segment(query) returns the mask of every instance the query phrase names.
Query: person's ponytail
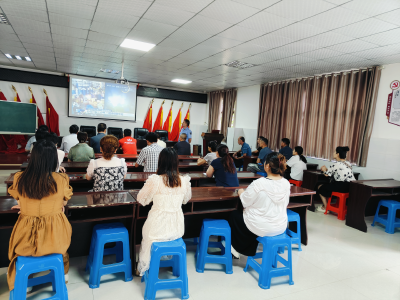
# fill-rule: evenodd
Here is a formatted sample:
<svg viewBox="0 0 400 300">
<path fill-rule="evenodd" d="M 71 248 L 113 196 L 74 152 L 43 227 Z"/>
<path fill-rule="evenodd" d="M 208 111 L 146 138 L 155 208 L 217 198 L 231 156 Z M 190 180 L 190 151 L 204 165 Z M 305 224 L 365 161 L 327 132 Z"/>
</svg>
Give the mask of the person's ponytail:
<svg viewBox="0 0 400 300">
<path fill-rule="evenodd" d="M 232 157 L 229 154 L 229 150 L 227 146 L 223 144 L 220 144 L 217 148 L 217 150 L 218 154 L 221 159 L 221 162 L 223 166 L 224 170 L 230 173 L 235 173 L 236 168 L 235 167 Z"/>
<path fill-rule="evenodd" d="M 307 162 L 306 158 L 302 155 L 303 153 L 303 148 L 301 146 L 297 146 L 296 145 L 295 150 L 299 156 L 301 160 L 305 163 L 307 163 Z"/>
<path fill-rule="evenodd" d="M 268 154 L 264 163 L 269 165 L 273 174 L 280 174 L 282 177 L 286 170 L 286 160 L 285 156 L 277 152 L 273 152 L 269 154 Z"/>
</svg>

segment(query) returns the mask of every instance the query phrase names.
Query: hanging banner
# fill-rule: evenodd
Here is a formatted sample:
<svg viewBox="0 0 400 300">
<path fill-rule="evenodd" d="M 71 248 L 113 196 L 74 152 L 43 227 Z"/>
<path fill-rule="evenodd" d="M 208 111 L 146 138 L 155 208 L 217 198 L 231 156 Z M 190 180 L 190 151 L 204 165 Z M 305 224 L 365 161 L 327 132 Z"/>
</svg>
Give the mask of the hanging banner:
<svg viewBox="0 0 400 300">
<path fill-rule="evenodd" d="M 400 82 L 397 80 L 391 82 L 390 87 L 392 90 L 392 92 L 388 97 L 387 107 L 386 114 L 389 123 L 398 126 L 400 126 L 400 91 L 399 86 L 400 88 Z"/>
</svg>

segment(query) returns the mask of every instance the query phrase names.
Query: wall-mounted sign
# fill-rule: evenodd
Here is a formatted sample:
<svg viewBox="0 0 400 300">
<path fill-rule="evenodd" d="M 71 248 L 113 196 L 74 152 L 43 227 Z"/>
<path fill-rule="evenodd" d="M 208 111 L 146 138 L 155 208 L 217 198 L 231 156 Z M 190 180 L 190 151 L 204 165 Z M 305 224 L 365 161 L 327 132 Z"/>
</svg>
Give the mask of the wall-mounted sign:
<svg viewBox="0 0 400 300">
<path fill-rule="evenodd" d="M 392 93 L 389 94 L 388 97 L 387 107 L 386 114 L 389 123 L 395 125 L 400 126 L 400 88 L 399 90 L 400 85 L 399 80 L 394 80 L 396 81 L 392 81 L 391 85 Z"/>
<path fill-rule="evenodd" d="M 395 80 L 391 82 L 390 87 L 392 90 L 396 90 L 399 89 L 400 86 L 400 82 L 397 80 Z"/>
</svg>

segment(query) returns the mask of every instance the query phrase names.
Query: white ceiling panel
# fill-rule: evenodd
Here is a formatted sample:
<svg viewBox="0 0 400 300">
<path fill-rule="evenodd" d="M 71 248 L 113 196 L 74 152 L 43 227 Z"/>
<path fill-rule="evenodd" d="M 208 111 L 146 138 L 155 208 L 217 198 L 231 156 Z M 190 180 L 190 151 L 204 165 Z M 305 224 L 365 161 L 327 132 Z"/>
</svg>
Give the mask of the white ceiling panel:
<svg viewBox="0 0 400 300">
<path fill-rule="evenodd" d="M 306 42 L 312 44 L 318 45 L 322 47 L 326 47 L 350 41 L 354 39 L 354 38 L 332 32 L 325 32 L 325 33 L 308 38 L 304 39 L 303 42 Z"/>
<path fill-rule="evenodd" d="M 102 43 L 88 40 L 86 44 L 86 46 L 92 48 L 96 48 L 108 51 L 114 51 L 116 50 L 118 46 L 116 45 L 106 43 Z"/>
<path fill-rule="evenodd" d="M 12 60 L 12 62 L 15 66 L 27 68 L 35 68 L 35 64 L 34 66 L 33 62 L 14 60 Z"/>
<path fill-rule="evenodd" d="M 400 1 L 396 0 L 381 0 L 377 1 L 373 0 L 354 0 L 345 4 L 341 7 L 351 10 L 370 16 L 374 16 L 394 10 L 400 8 Z"/>
<path fill-rule="evenodd" d="M 211 18 L 201 15 L 196 15 L 186 23 L 183 26 L 184 29 L 197 31 L 200 29 L 202 31 L 213 35 L 221 32 L 234 25 L 230 24 L 232 23 L 222 22 L 222 21 Z"/>
<path fill-rule="evenodd" d="M 384 64 L 388 64 L 399 63 L 400 61 L 400 54 L 396 54 L 396 55 L 381 57 L 383 58 L 378 58 L 373 60 L 373 62 L 377 65 Z"/>
<path fill-rule="evenodd" d="M 278 48 L 278 49 L 283 51 L 294 55 L 301 54 L 307 52 L 316 50 L 320 48 L 320 46 L 308 43 L 306 43 L 302 41 L 297 41 L 299 42 L 294 42 L 283 46 Z"/>
<path fill-rule="evenodd" d="M 53 34 L 57 34 L 61 35 L 68 36 L 80 39 L 86 39 L 88 34 L 88 30 L 63 26 L 54 24 L 51 25 L 51 30 Z"/>
<path fill-rule="evenodd" d="M 68 1 L 51 0 L 47 0 L 47 3 L 48 11 L 69 16 L 91 20 L 93 17 L 96 8 L 97 7 L 88 5 L 82 4 L 72 3 L 72 4 Z"/>
<path fill-rule="evenodd" d="M 382 21 L 374 18 L 370 18 L 341 28 L 335 30 L 332 32 L 348 36 L 355 38 L 358 38 L 371 35 L 382 32 L 397 28 L 398 26 L 393 24 Z"/>
<path fill-rule="evenodd" d="M 4 11 L 10 10 L 11 9 L 15 10 L 19 8 L 24 8 L 28 10 L 33 9 L 46 11 L 46 5 L 45 1 L 24 0 L 19 0 L 18 2 L 18 6 L 15 5 L 15 0 L 2 0 L 1 2 L 1 6 Z"/>
<path fill-rule="evenodd" d="M 222 64 L 225 64 L 235 60 L 242 60 L 247 57 L 248 57 L 247 53 L 243 53 L 230 50 L 226 50 L 222 52 L 212 56 L 203 60 L 205 62 L 211 63 L 215 63 L 215 66 Z"/>
<path fill-rule="evenodd" d="M 81 47 L 85 46 L 86 42 L 86 39 L 78 38 L 62 35 L 56 34 L 52 34 L 53 41 L 54 47 L 58 47 L 55 45 L 60 45 L 67 46 L 65 45 L 83 46 Z"/>
<path fill-rule="evenodd" d="M 361 57 L 367 59 L 373 59 L 375 58 L 389 56 L 394 55 L 400 53 L 400 43 L 391 45 L 375 48 L 358 52 L 355 52 L 351 54 L 358 57 Z"/>
<path fill-rule="evenodd" d="M 23 56 L 28 56 L 28 54 L 24 47 L 15 47 L 4 45 L 0 45 L 0 51 L 1 51 L 6 54 L 16 55 Z"/>
<path fill-rule="evenodd" d="M 332 50 L 341 52 L 346 53 L 350 53 L 365 50 L 374 48 L 378 47 L 378 45 L 370 43 L 360 40 L 355 40 L 347 42 L 328 47 L 327 48 Z"/>
<path fill-rule="evenodd" d="M 319 0 L 286 0 L 275 4 L 267 9 L 266 12 L 274 14 L 286 18 L 298 21 L 302 20 L 329 10 L 335 7 L 335 5 L 330 3 Z"/>
<path fill-rule="evenodd" d="M 0 40 L 3 41 L 20 41 L 20 40 L 16 34 L 4 33 L 0 32 Z"/>
<path fill-rule="evenodd" d="M 93 21 L 90 28 L 91 31 L 113 35 L 113 36 L 124 37 L 131 31 L 131 28 L 127 28 L 110 24 L 105 22 L 101 22 Z"/>
<path fill-rule="evenodd" d="M 49 12 L 49 17 L 52 24 L 64 26 L 69 27 L 84 29 L 88 30 L 89 29 L 91 24 L 91 20 L 79 18 L 74 17 L 55 13 L 53 12 Z"/>
<path fill-rule="evenodd" d="M 114 36 L 101 33 L 93 32 L 94 31 L 89 31 L 88 40 L 100 42 L 109 44 L 120 45 L 124 40 L 124 38 Z"/>
<path fill-rule="evenodd" d="M 343 53 L 325 48 L 322 48 L 320 49 L 308 52 L 302 54 L 302 56 L 304 56 L 316 59 L 317 60 L 336 56 L 343 55 Z"/>
<path fill-rule="evenodd" d="M 46 56 L 50 53 L 54 54 L 54 49 L 50 47 L 41 47 L 37 45 L 30 45 L 33 46 L 38 46 L 37 48 L 33 47 L 26 47 L 26 49 L 30 55 L 31 56 L 35 54 L 36 55 Z"/>
<path fill-rule="evenodd" d="M 163 5 L 172 8 L 188 11 L 193 13 L 197 13 L 214 1 L 212 0 L 176 0 L 172 1 L 168 0 L 157 0 L 157 4 Z"/>
<path fill-rule="evenodd" d="M 250 29 L 235 25 L 235 26 L 231 27 L 224 31 L 218 34 L 217 36 L 220 36 L 236 40 L 243 41 L 247 41 L 261 36 L 265 34 L 261 31 L 258 31 Z"/>
<path fill-rule="evenodd" d="M 0 34 L 15 34 L 15 32 L 13 28 L 11 26 L 2 24 L 0 26 Z"/>
<path fill-rule="evenodd" d="M 291 19 L 286 18 L 265 12 L 260 12 L 252 17 L 239 23 L 239 26 L 254 30 L 263 32 L 264 34 L 267 33 L 272 32 L 279 29 L 294 23 L 295 21 Z"/>
<path fill-rule="evenodd" d="M 26 29 L 26 28 L 22 31 L 24 32 L 17 32 L 18 36 L 22 42 L 26 41 L 30 43 L 34 43 L 37 44 L 37 43 L 33 41 L 38 40 L 46 40 L 51 41 L 52 39 L 51 34 L 48 32 L 39 32 L 32 30 Z"/>
<path fill-rule="evenodd" d="M 155 33 L 166 37 L 179 28 L 178 26 L 171 25 L 154 21 L 141 18 L 138 23 L 135 25 L 134 30 L 143 31 L 141 32 Z"/>
<path fill-rule="evenodd" d="M 235 24 L 244 20 L 255 14 L 261 10 L 254 8 L 239 3 L 226 0 L 216 0 L 208 6 L 199 13 L 201 15 L 232 24 Z"/>
<path fill-rule="evenodd" d="M 199 45 L 202 46 L 206 46 L 213 47 L 225 50 L 226 49 L 234 47 L 242 43 L 241 41 L 225 38 L 219 36 L 215 36 L 206 40 Z"/>
<path fill-rule="evenodd" d="M 271 49 L 276 48 L 294 42 L 294 40 L 280 35 L 275 33 L 271 33 L 252 40 L 247 43 L 258 45 L 269 49 Z"/>
<path fill-rule="evenodd" d="M 268 49 L 268 48 L 253 44 L 249 43 L 244 43 L 232 48 L 231 49 L 231 50 L 249 54 L 249 56 L 261 53 L 269 50 Z"/>
<path fill-rule="evenodd" d="M 101 8 L 103 9 L 98 8 L 94 16 L 93 21 L 95 22 L 99 22 L 106 23 L 112 26 L 118 26 L 122 27 L 131 28 L 137 23 L 140 17 L 127 14 L 123 14 L 119 12 L 114 12 L 112 11 L 113 10 Z"/>
<path fill-rule="evenodd" d="M 275 4 L 280 2 L 282 0 L 231 0 L 234 2 L 240 3 L 254 8 L 259 9 L 261 10 L 274 5 Z"/>
<path fill-rule="evenodd" d="M 12 9 L 4 9 L 2 5 L 0 5 L 3 9 L 4 12 L 9 20 L 15 20 L 15 18 L 23 18 L 27 20 L 31 20 L 43 22 L 48 22 L 48 17 L 47 12 L 46 10 L 30 9 L 23 8 L 15 10 L 14 8 Z"/>
<path fill-rule="evenodd" d="M 326 31 L 327 30 L 316 26 L 300 23 L 295 23 L 291 25 L 289 25 L 274 32 L 275 33 L 294 40 L 299 40 L 318 35 Z"/>
<path fill-rule="evenodd" d="M 180 26 L 187 22 L 191 18 L 195 15 L 194 13 L 178 9 L 174 9 L 167 6 L 155 3 L 149 8 L 143 16 L 143 18 L 159 22 L 176 26 Z"/>
<path fill-rule="evenodd" d="M 400 9 L 397 9 L 386 13 L 375 16 L 375 18 L 400 26 L 400 18 L 398 17 L 400 12 Z"/>
<path fill-rule="evenodd" d="M 400 43 L 400 28 L 399 28 L 381 33 L 376 34 L 366 37 L 361 38 L 361 40 L 372 43 L 382 46 L 384 46 L 392 44 Z"/>
<path fill-rule="evenodd" d="M 148 43 L 157 44 L 158 44 L 166 38 L 166 36 L 162 34 L 160 34 L 156 32 L 152 32 L 140 31 L 135 29 L 129 33 L 126 37 L 126 38 L 135 40 Z"/>
<path fill-rule="evenodd" d="M 342 55 L 324 59 L 324 61 L 330 62 L 338 64 L 349 64 L 353 62 L 356 62 L 361 60 L 360 57 L 355 56 L 350 54 L 346 54 Z"/>
<path fill-rule="evenodd" d="M 22 43 L 19 41 L 6 40 L 2 40 L 1 43 L 2 46 L 20 47 L 24 47 Z"/>
</svg>

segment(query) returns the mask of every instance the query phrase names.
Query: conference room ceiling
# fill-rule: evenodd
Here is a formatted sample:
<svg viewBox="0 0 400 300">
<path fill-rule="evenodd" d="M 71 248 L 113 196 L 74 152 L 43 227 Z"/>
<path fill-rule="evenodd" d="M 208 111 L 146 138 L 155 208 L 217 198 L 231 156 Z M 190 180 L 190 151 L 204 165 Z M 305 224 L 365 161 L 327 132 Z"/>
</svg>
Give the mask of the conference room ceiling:
<svg viewBox="0 0 400 300">
<path fill-rule="evenodd" d="M 193 90 L 202 92 L 234 87 L 241 87 L 292 78 L 304 77 L 336 71 L 400 62 L 400 0 L 394 0 L 157 0 L 0 0 L 0 12 L 7 17 L 9 24 L 0 24 L 0 65 L 4 65 L 97 77 L 118 79 L 121 74 L 103 73 L 100 69 L 121 70 L 121 60 L 125 60 L 124 77 L 133 82 Z M 156 44 L 154 48 L 147 52 L 119 47 L 125 38 Z M 225 66 L 235 60 L 256 66 L 243 69 Z M 5 54 L 31 57 L 32 62 L 7 58 Z M 171 80 L 177 78 L 193 81 L 187 85 L 172 83 Z"/>
</svg>

